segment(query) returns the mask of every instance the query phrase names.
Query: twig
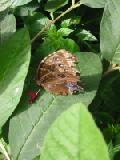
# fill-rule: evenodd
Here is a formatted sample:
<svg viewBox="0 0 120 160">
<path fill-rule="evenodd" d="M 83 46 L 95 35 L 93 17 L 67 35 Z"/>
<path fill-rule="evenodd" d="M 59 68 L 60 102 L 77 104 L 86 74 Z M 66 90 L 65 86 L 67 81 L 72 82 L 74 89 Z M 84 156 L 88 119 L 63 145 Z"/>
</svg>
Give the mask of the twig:
<svg viewBox="0 0 120 160">
<path fill-rule="evenodd" d="M 4 156 L 5 156 L 6 160 L 10 160 L 9 156 L 7 152 L 4 147 L 4 146 L 0 141 L 0 147 L 3 152 Z"/>
<path fill-rule="evenodd" d="M 54 20 L 53 12 L 50 12 L 51 19 Z"/>
<path fill-rule="evenodd" d="M 105 73 L 104 71 L 103 77 L 116 70 L 119 70 L 120 68 L 117 64 L 110 64 L 110 66 L 109 66 L 107 71 Z"/>
<path fill-rule="evenodd" d="M 76 4 L 75 3 L 75 0 L 72 0 L 72 5 Z"/>
<path fill-rule="evenodd" d="M 57 17 L 53 20 L 49 21 L 51 22 L 49 23 L 40 31 L 39 31 L 31 41 L 32 44 L 44 31 L 45 31 L 53 24 L 63 16 L 72 10 L 80 6 L 81 5 L 80 2 L 81 1 L 77 2 L 78 3 L 74 4 L 70 7 L 64 12 L 62 13 Z M 72 0 L 72 2 L 73 2 L 73 1 Z"/>
</svg>

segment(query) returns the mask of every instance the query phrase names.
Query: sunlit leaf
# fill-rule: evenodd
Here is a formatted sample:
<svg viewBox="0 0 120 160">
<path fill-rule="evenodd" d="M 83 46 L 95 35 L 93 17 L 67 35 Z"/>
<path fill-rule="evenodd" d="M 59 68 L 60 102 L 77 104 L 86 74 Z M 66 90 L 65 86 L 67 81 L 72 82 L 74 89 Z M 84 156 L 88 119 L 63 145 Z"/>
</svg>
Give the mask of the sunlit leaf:
<svg viewBox="0 0 120 160">
<path fill-rule="evenodd" d="M 27 74 L 29 62 L 30 60 L 30 41 L 28 33 L 26 29 L 22 29 L 9 38 L 9 40 L 4 43 L 0 46 L 0 128 L 8 119 L 8 118 L 12 113 L 16 107 L 19 102 L 23 89 L 24 81 Z M 21 40 L 22 38 L 22 42 Z"/>
<path fill-rule="evenodd" d="M 66 112 L 62 113 L 52 125 L 48 131 L 47 136 L 46 134 L 42 153 L 40 159 L 41 160 L 63 160 L 61 159 L 72 160 L 110 160 L 109 158 L 107 146 L 104 141 L 103 137 L 93 121 L 92 117 L 86 108 L 83 104 L 75 104 L 66 111 Z"/>
<path fill-rule="evenodd" d="M 12 15 L 9 15 L 5 16 L 5 17 L 0 23 L 0 43 L 1 43 L 5 40 L 9 38 L 16 30 L 16 20 L 14 16 Z"/>
<path fill-rule="evenodd" d="M 115 1 L 109 1 L 109 2 L 105 7 L 104 14 L 101 22 L 101 26 L 100 39 L 101 40 L 100 45 L 101 50 L 103 57 L 109 61 L 114 64 L 115 63 L 120 64 L 120 16 L 118 16 L 120 13 L 120 2 L 117 0 L 113 0 Z"/>
<path fill-rule="evenodd" d="M 25 91 L 20 103 L 19 108 L 18 110 L 19 114 L 15 114 L 17 115 L 11 119 L 10 125 L 9 136 L 9 140 L 13 159 L 24 160 L 22 159 L 27 159 L 31 160 L 37 156 L 40 152 L 41 148 L 43 144 L 44 137 L 48 130 L 50 126 L 53 122 L 59 115 L 73 104 L 80 102 L 81 102 L 87 105 L 90 104 L 96 93 L 100 81 L 102 69 L 100 60 L 98 56 L 92 53 L 80 52 L 79 52 L 74 55 L 76 55 L 78 60 L 78 63 L 77 67 L 81 74 L 81 79 L 85 85 L 84 87 L 85 91 L 84 93 L 79 93 L 78 95 L 60 96 L 55 96 L 45 91 L 41 92 L 40 95 L 36 101 L 36 102 L 31 105 L 28 104 L 28 100 L 27 93 L 29 89 Z M 36 75 L 31 75 L 32 78 Z"/>
</svg>

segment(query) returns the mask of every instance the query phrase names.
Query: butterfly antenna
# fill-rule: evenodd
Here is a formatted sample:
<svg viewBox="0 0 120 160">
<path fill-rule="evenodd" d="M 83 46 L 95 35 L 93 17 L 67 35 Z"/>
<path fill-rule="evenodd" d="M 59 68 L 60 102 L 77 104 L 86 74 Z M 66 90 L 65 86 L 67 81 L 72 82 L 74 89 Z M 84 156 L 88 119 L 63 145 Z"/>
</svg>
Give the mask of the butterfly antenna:
<svg viewBox="0 0 120 160">
<path fill-rule="evenodd" d="M 40 91 L 40 88 L 36 93 L 37 96 Z"/>
</svg>

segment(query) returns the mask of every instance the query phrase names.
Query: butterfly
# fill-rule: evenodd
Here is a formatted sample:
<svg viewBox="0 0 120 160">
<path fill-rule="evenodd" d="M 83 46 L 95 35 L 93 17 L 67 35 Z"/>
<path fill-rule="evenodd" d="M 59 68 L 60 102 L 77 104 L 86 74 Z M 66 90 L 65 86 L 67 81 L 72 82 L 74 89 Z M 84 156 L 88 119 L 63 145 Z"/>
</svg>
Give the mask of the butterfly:
<svg viewBox="0 0 120 160">
<path fill-rule="evenodd" d="M 50 54 L 41 61 L 38 67 L 37 72 L 37 76 L 36 81 L 37 85 L 41 86 L 42 87 L 53 94 L 58 95 L 64 95 L 73 94 L 84 90 L 79 83 L 80 83 L 80 74 L 75 67 L 76 67 L 77 60 L 76 56 L 69 52 L 63 49 L 61 49 L 57 51 Z"/>
</svg>

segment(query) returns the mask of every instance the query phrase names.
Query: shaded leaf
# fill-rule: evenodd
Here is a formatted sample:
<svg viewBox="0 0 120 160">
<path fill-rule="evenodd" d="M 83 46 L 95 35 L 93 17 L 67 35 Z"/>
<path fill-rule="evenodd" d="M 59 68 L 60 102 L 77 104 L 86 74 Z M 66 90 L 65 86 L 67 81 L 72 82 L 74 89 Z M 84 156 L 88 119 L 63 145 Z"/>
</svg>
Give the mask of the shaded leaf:
<svg viewBox="0 0 120 160">
<path fill-rule="evenodd" d="M 93 120 L 91 115 L 83 104 L 75 104 L 66 111 L 66 112 L 62 113 L 52 125 L 48 131 L 47 136 L 46 134 L 42 153 L 40 159 L 41 160 L 63 160 L 61 159 L 70 160 L 110 160 L 109 158 L 107 146 L 99 130 L 95 124 Z"/>
<path fill-rule="evenodd" d="M 50 126 L 53 122 L 59 115 L 73 104 L 80 102 L 82 102 L 88 106 L 91 102 L 95 95 L 100 81 L 102 69 L 100 60 L 98 56 L 92 53 L 87 53 L 79 52 L 74 55 L 76 55 L 78 60 L 78 63 L 77 67 L 81 74 L 81 78 L 82 80 L 85 84 L 85 92 L 83 93 L 79 93 L 78 95 L 60 96 L 55 96 L 45 91 L 41 92 L 40 95 L 35 103 L 31 105 L 28 104 L 28 99 L 26 95 L 25 97 L 27 91 L 25 91 L 20 103 L 19 106 L 18 112 L 15 117 L 12 118 L 10 122 L 9 137 L 9 141 L 13 158 L 14 159 L 21 160 L 25 159 L 27 160 L 31 160 L 37 156 L 40 152 L 41 148 L 43 144 L 44 137 Z M 35 75 L 30 76 L 34 78 Z"/>
<path fill-rule="evenodd" d="M 46 5 L 45 6 L 45 10 L 49 12 L 53 12 L 67 4 L 68 4 L 68 0 L 56 0 L 58 1 L 54 0 L 48 0 Z"/>
<path fill-rule="evenodd" d="M 12 1 L 10 0 L 0 0 L 0 12 L 5 10 L 11 6 Z"/>
<path fill-rule="evenodd" d="M 8 118 L 12 113 L 16 107 L 16 106 L 19 102 L 23 89 L 24 82 L 28 69 L 28 67 L 30 59 L 30 42 L 28 32 L 27 33 L 26 29 L 22 29 L 22 30 L 16 33 L 12 36 L 9 39 L 6 43 L 3 43 L 0 47 L 0 128 L 6 122 Z"/>
<path fill-rule="evenodd" d="M 8 15 L 8 10 L 10 9 L 7 9 L 1 12 L 0 13 L 0 23 L 5 17 L 6 16 Z"/>
<path fill-rule="evenodd" d="M 85 29 L 82 30 L 75 35 L 81 40 L 86 41 L 96 41 L 97 40 L 95 36 L 93 35 L 91 35 L 93 34 L 89 32 L 91 31 L 83 30 Z"/>
<path fill-rule="evenodd" d="M 14 16 L 12 15 L 9 15 L 5 16 L 5 17 L 0 23 L 0 43 L 1 43 L 5 40 L 7 40 L 15 31 L 16 33 L 16 20 Z"/>
<path fill-rule="evenodd" d="M 116 63 L 120 64 L 120 17 L 118 16 L 120 13 L 120 2 L 117 0 L 113 0 L 115 1 L 110 1 L 108 2 L 110 3 L 106 4 L 103 17 L 101 23 L 101 28 L 100 37 L 101 43 L 100 41 L 100 46 L 103 57 L 109 61 L 111 61 L 113 64 Z"/>
<path fill-rule="evenodd" d="M 34 4 L 34 3 L 28 3 L 29 4 L 23 5 L 23 6 L 20 6 L 16 8 L 16 10 L 15 10 L 15 15 L 17 15 L 17 16 L 21 16 L 21 17 L 26 16 L 26 18 L 29 18 L 29 16 L 31 16 L 32 15 L 33 17 L 34 13 L 33 12 L 35 12 L 36 9 L 39 8 L 39 4 L 36 4 L 36 3 Z M 28 16 L 28 17 L 27 17 Z"/>
<path fill-rule="evenodd" d="M 18 6 L 21 6 L 28 3 L 32 1 L 33 0 L 11 0 L 12 2 L 12 3 L 11 7 L 14 8 Z"/>
<path fill-rule="evenodd" d="M 107 1 L 108 0 L 81 0 L 80 3 L 83 4 L 84 4 L 90 7 L 95 8 L 104 8 L 105 4 Z"/>
<path fill-rule="evenodd" d="M 31 37 L 33 37 L 44 27 L 49 23 L 49 19 L 47 17 L 40 13 L 34 13 L 36 14 L 32 14 L 32 15 L 27 17 L 27 18 L 24 19 L 25 23 L 27 26 L 29 30 Z"/>
</svg>

